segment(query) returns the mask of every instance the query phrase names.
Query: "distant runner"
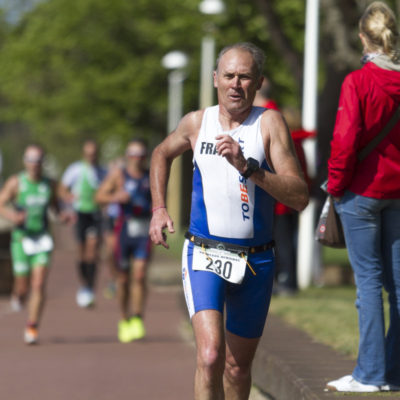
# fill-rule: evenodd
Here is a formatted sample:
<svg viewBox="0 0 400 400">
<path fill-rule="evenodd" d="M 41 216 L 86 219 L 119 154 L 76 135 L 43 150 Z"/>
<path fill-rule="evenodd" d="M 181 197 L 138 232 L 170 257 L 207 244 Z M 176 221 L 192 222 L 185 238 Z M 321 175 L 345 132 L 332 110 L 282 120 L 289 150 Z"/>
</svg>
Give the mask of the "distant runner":
<svg viewBox="0 0 400 400">
<path fill-rule="evenodd" d="M 118 328 L 118 336 L 120 341 L 124 343 L 143 338 L 145 334 L 145 328 L 142 320 L 147 292 L 147 283 L 146 279 L 148 262 L 150 256 L 151 244 L 148 231 L 150 222 L 151 206 L 149 175 L 145 165 L 147 153 L 147 147 L 144 141 L 135 138 L 128 144 L 126 152 L 126 168 L 111 171 L 100 187 L 96 196 L 97 201 L 102 204 L 111 203 L 118 203 L 120 207 L 120 215 L 116 223 L 116 229 L 118 236 L 117 256 L 119 260 L 118 285 L 118 296 L 121 314 L 121 318 Z"/>
<path fill-rule="evenodd" d="M 76 215 L 76 237 L 79 244 L 78 263 L 78 268 L 82 284 L 81 288 L 78 290 L 76 298 L 77 304 L 81 307 L 91 307 L 94 303 L 94 289 L 96 274 L 96 265 L 98 260 L 102 218 L 100 209 L 94 198 L 97 189 L 100 183 L 106 175 L 106 169 L 102 168 L 98 163 L 98 144 L 93 140 L 86 140 L 83 145 L 83 160 L 75 162 L 66 169 L 59 187 L 59 194 L 61 198 L 67 206 L 71 207 Z"/>
<path fill-rule="evenodd" d="M 9 178 L 0 192 L 0 214 L 15 225 L 11 237 L 11 251 L 14 279 L 14 300 L 23 305 L 30 290 L 27 325 L 24 332 L 24 339 L 27 344 L 34 344 L 38 342 L 38 328 L 45 301 L 45 287 L 53 244 L 52 238 L 49 232 L 47 212 L 50 206 L 58 213 L 59 209 L 55 194 L 56 190 L 56 183 L 42 174 L 42 166 L 44 154 L 42 147 L 35 145 L 29 145 L 24 152 L 24 162 L 25 170 Z M 66 220 L 67 216 L 63 215 L 61 219 Z M 12 203 L 13 207 L 9 207 L 8 203 Z"/>
</svg>

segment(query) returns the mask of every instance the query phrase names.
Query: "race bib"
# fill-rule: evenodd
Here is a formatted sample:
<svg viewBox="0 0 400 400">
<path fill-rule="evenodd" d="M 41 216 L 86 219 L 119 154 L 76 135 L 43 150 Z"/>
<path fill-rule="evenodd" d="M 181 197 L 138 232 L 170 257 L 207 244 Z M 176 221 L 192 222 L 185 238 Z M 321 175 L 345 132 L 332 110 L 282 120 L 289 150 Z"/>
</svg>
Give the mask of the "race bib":
<svg viewBox="0 0 400 400">
<path fill-rule="evenodd" d="M 131 219 L 127 221 L 127 230 L 128 236 L 132 238 L 141 237 L 145 237 L 149 235 L 149 232 L 150 220 L 146 219 Z"/>
<path fill-rule="evenodd" d="M 26 255 L 33 255 L 44 252 L 50 252 L 53 248 L 53 240 L 49 234 L 44 234 L 35 238 L 29 237 L 24 237 L 22 240 L 22 246 L 24 251 Z"/>
<path fill-rule="evenodd" d="M 247 255 L 240 256 L 242 255 L 225 250 L 211 248 L 204 249 L 201 247 L 195 245 L 193 249 L 193 270 L 209 271 L 214 273 L 225 280 L 236 284 L 240 284 L 244 277 L 246 270 Z"/>
</svg>

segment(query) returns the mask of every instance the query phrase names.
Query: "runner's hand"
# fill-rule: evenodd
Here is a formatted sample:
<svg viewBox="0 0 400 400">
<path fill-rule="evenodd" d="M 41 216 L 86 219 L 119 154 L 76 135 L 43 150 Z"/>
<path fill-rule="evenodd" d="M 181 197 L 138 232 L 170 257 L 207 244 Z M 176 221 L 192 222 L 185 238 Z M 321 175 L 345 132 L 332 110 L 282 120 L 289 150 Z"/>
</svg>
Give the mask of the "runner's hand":
<svg viewBox="0 0 400 400">
<path fill-rule="evenodd" d="M 169 216 L 165 208 L 160 208 L 153 212 L 153 216 L 151 222 L 149 231 L 150 237 L 154 244 L 161 245 L 167 249 L 170 247 L 166 242 L 166 234 L 164 233 L 164 229 L 167 228 L 169 233 L 173 233 L 175 232 L 172 219 Z"/>
<path fill-rule="evenodd" d="M 226 158 L 228 162 L 234 166 L 240 173 L 245 169 L 246 165 L 246 159 L 245 159 L 242 151 L 238 142 L 234 140 L 231 136 L 227 135 L 220 135 L 216 136 L 217 140 L 216 147 L 218 154 Z"/>
<path fill-rule="evenodd" d="M 122 189 L 118 190 L 114 193 L 114 198 L 113 202 L 117 203 L 121 203 L 124 204 L 129 202 L 130 200 L 130 194 L 124 190 Z"/>
<path fill-rule="evenodd" d="M 25 221 L 26 217 L 26 212 L 24 211 L 15 211 L 15 212 L 11 214 L 11 217 L 12 223 L 18 226 L 18 225 L 22 225 Z"/>
<path fill-rule="evenodd" d="M 75 212 L 70 210 L 64 210 L 60 212 L 58 216 L 60 222 L 65 223 L 69 225 L 73 225 L 77 220 L 77 216 Z"/>
</svg>

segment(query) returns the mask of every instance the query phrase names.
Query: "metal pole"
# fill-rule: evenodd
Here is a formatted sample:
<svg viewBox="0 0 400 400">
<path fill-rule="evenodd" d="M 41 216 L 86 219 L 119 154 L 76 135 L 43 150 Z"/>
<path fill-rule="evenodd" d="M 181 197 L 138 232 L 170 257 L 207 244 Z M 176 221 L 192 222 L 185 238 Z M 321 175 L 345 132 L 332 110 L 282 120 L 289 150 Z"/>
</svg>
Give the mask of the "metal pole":
<svg viewBox="0 0 400 400">
<path fill-rule="evenodd" d="M 168 92 L 168 131 L 169 133 L 173 131 L 177 126 L 182 116 L 183 110 L 182 102 L 183 94 L 183 82 L 185 78 L 185 73 L 180 70 L 174 70 L 169 73 L 168 80 L 169 91 Z"/>
<path fill-rule="evenodd" d="M 213 71 L 214 71 L 215 44 L 215 39 L 210 35 L 206 35 L 202 40 L 201 51 L 201 65 L 200 88 L 200 108 L 204 108 L 213 105 L 214 101 Z"/>
<path fill-rule="evenodd" d="M 306 20 L 305 43 L 303 95 L 302 122 L 303 128 L 307 131 L 316 132 L 317 98 L 318 62 L 319 9 L 319 0 L 307 0 L 306 7 Z M 297 273 L 298 285 L 300 289 L 306 288 L 312 283 L 313 269 L 320 266 L 320 258 L 317 246 L 314 237 L 316 207 L 316 203 L 315 199 L 310 199 L 310 203 L 304 211 L 299 215 L 299 242 L 297 258 Z M 316 177 L 316 137 L 305 140 L 303 144 L 307 161 L 308 171 L 310 178 Z"/>
<path fill-rule="evenodd" d="M 182 229 L 182 217 L 181 208 L 182 201 L 181 197 L 182 177 L 182 157 L 180 156 L 173 161 L 171 168 L 167 194 L 167 199 L 168 211 L 174 223 L 175 230 L 178 232 Z M 175 130 L 183 114 L 183 104 L 182 100 L 183 96 L 183 82 L 185 78 L 185 73 L 181 70 L 172 70 L 168 76 L 168 84 L 169 88 L 168 93 L 168 132 L 170 133 Z"/>
</svg>

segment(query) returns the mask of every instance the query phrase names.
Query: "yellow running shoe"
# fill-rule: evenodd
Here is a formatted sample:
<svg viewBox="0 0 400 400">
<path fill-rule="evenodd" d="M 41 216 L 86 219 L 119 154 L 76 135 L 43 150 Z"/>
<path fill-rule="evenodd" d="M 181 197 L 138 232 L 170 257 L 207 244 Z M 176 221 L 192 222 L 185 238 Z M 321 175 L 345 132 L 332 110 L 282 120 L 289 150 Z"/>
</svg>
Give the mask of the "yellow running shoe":
<svg viewBox="0 0 400 400">
<path fill-rule="evenodd" d="M 136 340 L 144 338 L 146 334 L 146 331 L 143 322 L 142 318 L 138 316 L 134 316 L 129 320 L 131 336 L 131 340 Z"/>
<path fill-rule="evenodd" d="M 131 321 L 123 319 L 125 320 L 120 320 L 118 324 L 118 337 L 119 341 L 123 343 L 127 343 L 133 340 L 131 332 L 130 322 Z"/>
</svg>

